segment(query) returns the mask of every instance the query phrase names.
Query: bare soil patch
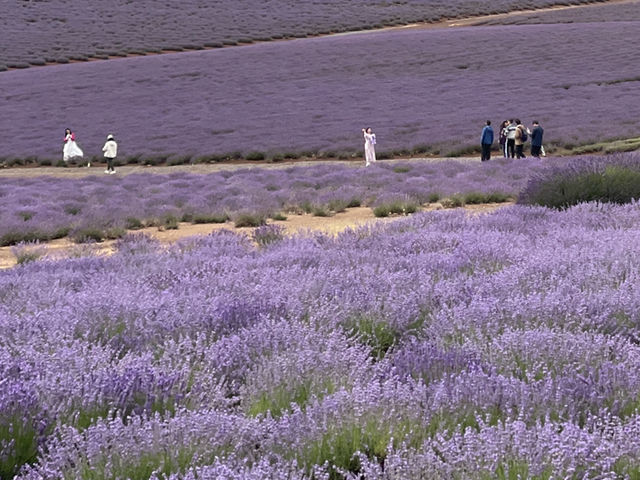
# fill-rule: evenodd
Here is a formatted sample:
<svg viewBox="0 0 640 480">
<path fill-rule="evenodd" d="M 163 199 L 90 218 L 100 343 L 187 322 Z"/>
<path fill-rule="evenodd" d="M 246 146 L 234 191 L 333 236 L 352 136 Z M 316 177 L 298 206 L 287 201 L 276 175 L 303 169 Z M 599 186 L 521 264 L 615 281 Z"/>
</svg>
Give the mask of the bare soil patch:
<svg viewBox="0 0 640 480">
<path fill-rule="evenodd" d="M 379 218 L 375 217 L 371 208 L 364 207 L 348 209 L 331 217 L 318 217 L 310 215 L 289 215 L 286 221 L 270 221 L 269 223 L 283 226 L 287 234 L 291 235 L 304 232 L 322 232 L 335 235 L 349 228 L 355 228 L 369 224 L 388 223 L 404 217 L 393 217 Z M 215 231 L 224 229 L 238 232 L 249 235 L 253 232 L 254 228 L 235 228 L 232 223 L 228 222 L 223 224 L 200 224 L 180 223 L 178 229 L 170 230 L 163 230 L 153 227 L 137 230 L 131 233 L 142 233 L 152 236 L 164 244 L 169 245 L 185 238 L 201 235 L 207 235 Z M 106 241 L 95 244 L 76 244 L 66 237 L 45 243 L 48 257 L 59 259 L 85 255 L 90 252 L 99 255 L 109 255 L 113 253 L 115 241 Z M 512 203 L 486 204 L 468 205 L 462 208 L 470 214 L 475 215 L 489 213 Z M 12 251 L 12 247 L 0 247 L 0 270 L 16 266 L 16 258 Z M 439 210 L 443 208 L 438 202 L 424 207 L 422 211 L 430 211 Z"/>
</svg>

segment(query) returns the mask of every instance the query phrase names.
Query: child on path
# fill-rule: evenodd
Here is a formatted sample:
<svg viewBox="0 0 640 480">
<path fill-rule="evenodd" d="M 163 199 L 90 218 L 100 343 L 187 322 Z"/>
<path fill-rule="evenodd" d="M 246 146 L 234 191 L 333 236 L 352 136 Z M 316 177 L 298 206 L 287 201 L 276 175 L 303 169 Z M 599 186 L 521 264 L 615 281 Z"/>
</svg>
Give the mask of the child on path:
<svg viewBox="0 0 640 480">
<path fill-rule="evenodd" d="M 112 134 L 108 134 L 106 142 L 102 149 L 102 150 L 107 161 L 107 168 L 104 173 L 111 174 L 115 174 L 114 164 L 114 160 L 117 155 L 117 144 Z"/>
<path fill-rule="evenodd" d="M 376 162 L 375 149 L 376 139 L 375 135 L 370 127 L 361 130 L 364 136 L 365 143 L 364 145 L 365 153 L 365 166 L 367 167 Z"/>
</svg>

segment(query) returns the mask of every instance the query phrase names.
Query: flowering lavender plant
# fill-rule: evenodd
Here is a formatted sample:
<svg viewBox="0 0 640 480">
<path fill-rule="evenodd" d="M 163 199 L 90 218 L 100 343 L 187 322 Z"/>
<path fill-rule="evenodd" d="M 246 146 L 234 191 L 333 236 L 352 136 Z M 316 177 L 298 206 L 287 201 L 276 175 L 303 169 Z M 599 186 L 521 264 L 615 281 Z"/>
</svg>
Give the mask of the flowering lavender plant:
<svg viewBox="0 0 640 480">
<path fill-rule="evenodd" d="M 563 208 L 583 202 L 597 201 L 601 202 L 628 203 L 636 199 L 640 199 L 640 156 L 636 155 L 626 156 L 613 156 L 609 158 L 595 157 L 574 160 L 563 166 L 556 165 L 550 166 L 532 177 L 518 199 L 519 203 L 543 205 L 548 207 Z"/>
<path fill-rule="evenodd" d="M 636 250 L 640 205 L 634 202 L 625 205 L 585 203 L 563 210 L 517 205 L 483 216 L 469 216 L 459 211 L 424 212 L 395 222 L 346 231 L 335 237 L 315 234 L 295 235 L 261 248 L 246 236 L 226 231 L 182 241 L 166 249 L 155 248 L 146 237 L 126 237 L 114 255 L 29 263 L 0 273 L 0 444 L 4 476 L 22 478 L 208 478 L 228 471 L 229 478 L 362 478 L 366 479 L 564 477 L 632 478 L 640 465 L 639 420 L 640 358 L 638 322 L 640 258 Z"/>
<path fill-rule="evenodd" d="M 273 243 L 280 241 L 284 238 L 284 227 L 277 225 L 266 225 L 256 229 L 253 233 L 253 238 L 256 243 L 262 246 L 266 246 Z"/>
<path fill-rule="evenodd" d="M 14 254 L 16 258 L 17 264 L 22 264 L 37 260 L 42 257 L 46 254 L 46 246 L 37 242 L 29 242 L 25 243 L 19 243 L 11 248 L 12 253 Z"/>
<path fill-rule="evenodd" d="M 353 165 L 324 165 L 278 169 L 241 169 L 205 175 L 178 173 L 167 175 L 135 174 L 121 179 L 89 177 L 81 179 L 49 178 L 12 178 L 5 181 L 0 192 L 5 207 L 0 211 L 0 245 L 10 245 L 23 241 L 48 240 L 69 235 L 78 242 L 97 241 L 123 236 L 126 230 L 149 226 L 161 228 L 178 228 L 180 221 L 196 223 L 225 221 L 228 217 L 238 226 L 261 226 L 270 217 L 285 211 L 304 213 L 341 211 L 350 206 L 373 206 L 392 203 L 384 200 L 403 199 L 395 213 L 410 213 L 423 203 L 460 191 L 502 192 L 503 197 L 515 196 L 530 175 L 542 166 L 521 161 L 497 161 L 489 165 L 461 161 L 437 162 L 416 161 L 408 163 L 402 171 L 396 171 L 398 167 L 383 164 L 365 171 Z"/>
</svg>

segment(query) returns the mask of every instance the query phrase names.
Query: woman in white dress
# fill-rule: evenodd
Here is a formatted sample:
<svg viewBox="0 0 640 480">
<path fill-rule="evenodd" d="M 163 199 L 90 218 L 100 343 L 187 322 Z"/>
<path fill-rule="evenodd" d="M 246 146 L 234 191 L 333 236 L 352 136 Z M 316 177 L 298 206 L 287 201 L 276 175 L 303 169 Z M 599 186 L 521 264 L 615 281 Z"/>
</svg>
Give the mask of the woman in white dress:
<svg viewBox="0 0 640 480">
<path fill-rule="evenodd" d="M 75 136 L 73 132 L 68 128 L 65 131 L 64 143 L 63 152 L 63 161 L 66 162 L 71 158 L 78 157 L 83 158 L 83 152 L 78 146 L 75 141 Z"/>
<path fill-rule="evenodd" d="M 376 139 L 375 135 L 370 127 L 362 130 L 364 137 L 365 142 L 364 146 L 365 152 L 365 166 L 368 166 L 376 162 L 375 149 Z"/>
</svg>

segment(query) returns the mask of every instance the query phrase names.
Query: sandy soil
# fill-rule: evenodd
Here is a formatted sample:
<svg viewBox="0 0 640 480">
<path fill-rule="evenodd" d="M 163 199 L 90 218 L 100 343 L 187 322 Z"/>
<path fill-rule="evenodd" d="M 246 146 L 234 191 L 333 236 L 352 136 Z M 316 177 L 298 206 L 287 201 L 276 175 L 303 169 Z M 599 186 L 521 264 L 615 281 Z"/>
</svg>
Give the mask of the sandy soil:
<svg viewBox="0 0 640 480">
<path fill-rule="evenodd" d="M 370 208 L 366 207 L 350 208 L 343 213 L 338 213 L 331 217 L 317 217 L 310 215 L 289 215 L 286 221 L 274 221 L 269 223 L 281 225 L 285 228 L 286 233 L 290 235 L 308 231 L 315 231 L 336 234 L 348 229 L 375 223 L 384 223 L 394 221 L 401 217 L 376 218 Z M 134 233 L 145 233 L 168 245 L 183 238 L 200 235 L 206 235 L 217 230 L 226 229 L 249 235 L 253 232 L 254 228 L 235 228 L 232 223 L 228 222 L 224 224 L 197 224 L 181 223 L 178 230 L 159 230 L 155 227 L 138 230 Z M 86 255 L 89 251 L 99 255 L 108 255 L 114 252 L 114 241 L 107 241 L 97 244 L 91 244 L 77 245 L 67 238 L 62 238 L 45 243 L 47 256 L 51 258 L 66 258 L 75 256 Z M 0 247 L 0 269 L 10 268 L 16 265 L 16 257 L 12 251 L 12 247 Z M 463 208 L 470 214 L 474 215 L 492 212 L 508 204 L 490 204 L 470 205 Z M 430 211 L 442 209 L 441 204 L 435 203 L 424 207 L 422 211 Z"/>
</svg>

